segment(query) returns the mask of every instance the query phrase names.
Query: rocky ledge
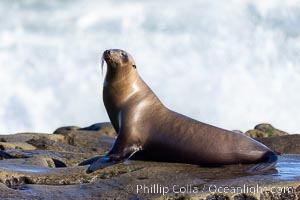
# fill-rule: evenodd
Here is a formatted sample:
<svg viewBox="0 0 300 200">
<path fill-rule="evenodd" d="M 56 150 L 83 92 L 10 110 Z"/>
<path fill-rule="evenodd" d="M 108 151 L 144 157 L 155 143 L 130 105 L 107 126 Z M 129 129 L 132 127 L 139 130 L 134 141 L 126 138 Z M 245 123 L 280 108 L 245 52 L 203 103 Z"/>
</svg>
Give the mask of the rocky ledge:
<svg viewBox="0 0 300 200">
<path fill-rule="evenodd" d="M 290 135 L 267 124 L 261 124 L 246 133 L 267 145 L 275 151 L 281 154 L 279 161 L 275 169 L 263 174 L 247 174 L 242 170 L 250 166 L 240 165 L 212 168 L 208 168 L 185 164 L 156 162 L 133 160 L 103 169 L 90 174 L 86 174 L 87 166 L 79 166 L 80 163 L 88 159 L 107 153 L 114 141 L 116 134 L 110 123 L 100 123 L 84 128 L 74 126 L 58 128 L 53 134 L 31 133 L 22 133 L 11 135 L 0 135 L 0 199 L 113 199 L 201 199 L 220 200 L 232 199 L 237 200 L 250 199 L 300 199 L 300 141 L 300 135 Z M 260 134 L 252 134 L 254 132 Z"/>
</svg>

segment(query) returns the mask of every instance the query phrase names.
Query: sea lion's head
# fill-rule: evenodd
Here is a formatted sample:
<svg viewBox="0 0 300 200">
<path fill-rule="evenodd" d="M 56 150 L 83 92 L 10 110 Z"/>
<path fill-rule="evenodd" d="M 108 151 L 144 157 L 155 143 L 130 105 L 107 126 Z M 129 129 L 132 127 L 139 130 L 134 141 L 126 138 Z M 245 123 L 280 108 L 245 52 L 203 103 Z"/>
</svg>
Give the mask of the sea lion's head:
<svg viewBox="0 0 300 200">
<path fill-rule="evenodd" d="M 116 71 L 122 69 L 129 69 L 134 68 L 135 70 L 136 66 L 133 58 L 130 54 L 123 50 L 117 49 L 111 49 L 104 51 L 104 52 L 102 56 L 102 71 L 104 62 L 104 60 L 107 64 L 108 69 L 111 70 Z"/>
</svg>

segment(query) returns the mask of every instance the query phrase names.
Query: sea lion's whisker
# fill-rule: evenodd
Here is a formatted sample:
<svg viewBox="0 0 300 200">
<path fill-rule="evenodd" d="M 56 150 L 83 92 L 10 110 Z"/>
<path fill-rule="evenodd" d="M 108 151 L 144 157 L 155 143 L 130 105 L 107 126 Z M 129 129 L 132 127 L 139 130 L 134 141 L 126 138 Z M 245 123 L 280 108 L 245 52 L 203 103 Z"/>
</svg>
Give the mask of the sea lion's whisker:
<svg viewBox="0 0 300 200">
<path fill-rule="evenodd" d="M 103 77 L 103 73 L 104 59 L 104 54 L 102 54 L 101 61 L 101 69 L 102 75 Z"/>
</svg>

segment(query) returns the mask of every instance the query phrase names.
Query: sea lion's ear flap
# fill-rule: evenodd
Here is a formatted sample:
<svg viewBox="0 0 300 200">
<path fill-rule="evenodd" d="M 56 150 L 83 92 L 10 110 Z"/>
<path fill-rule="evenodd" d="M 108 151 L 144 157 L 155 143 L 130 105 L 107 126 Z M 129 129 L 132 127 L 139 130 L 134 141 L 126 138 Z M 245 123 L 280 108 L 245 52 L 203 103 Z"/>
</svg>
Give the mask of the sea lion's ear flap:
<svg viewBox="0 0 300 200">
<path fill-rule="evenodd" d="M 135 68 L 136 68 L 136 65 L 135 64 L 131 65 Z"/>
</svg>

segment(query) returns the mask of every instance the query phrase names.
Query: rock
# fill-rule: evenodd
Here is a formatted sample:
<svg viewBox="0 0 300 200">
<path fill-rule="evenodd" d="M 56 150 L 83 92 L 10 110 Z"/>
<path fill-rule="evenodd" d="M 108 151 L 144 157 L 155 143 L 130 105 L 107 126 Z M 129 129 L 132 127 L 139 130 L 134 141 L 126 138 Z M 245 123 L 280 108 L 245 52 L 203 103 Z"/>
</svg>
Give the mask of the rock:
<svg viewBox="0 0 300 200">
<path fill-rule="evenodd" d="M 285 132 L 275 128 L 271 125 L 266 123 L 262 123 L 255 126 L 254 130 L 248 130 L 245 134 L 250 137 L 255 138 L 262 138 L 267 137 L 282 136 L 287 135 L 289 134 Z"/>
<path fill-rule="evenodd" d="M 68 200 L 79 199 L 159 199 L 164 200 L 171 199 L 175 200 L 200 199 L 232 199 L 236 200 L 277 199 L 296 199 L 300 197 L 300 155 L 281 155 L 275 169 L 261 174 L 248 174 L 243 171 L 253 165 L 236 165 L 220 167 L 204 167 L 195 165 L 137 160 L 129 160 L 89 174 L 86 173 L 88 161 L 92 158 L 103 156 L 111 147 L 115 140 L 115 132 L 113 136 L 111 124 L 99 123 L 84 128 L 76 127 L 57 129 L 56 134 L 25 133 L 0 137 L 1 142 L 0 161 L 0 199 L 64 199 Z M 287 135 L 264 138 L 256 138 L 276 150 L 285 153 L 298 152 L 300 141 L 300 135 Z M 260 192 L 252 193 L 245 191 L 241 193 L 216 191 L 210 191 L 210 188 L 239 187 L 255 187 L 258 185 L 264 189 Z M 273 187 L 294 187 L 293 193 L 281 192 L 271 193 Z M 164 194 L 153 188 L 164 188 L 170 189 Z M 191 188 L 196 188 L 198 192 L 191 192 Z"/>
<path fill-rule="evenodd" d="M 108 136 L 105 131 L 108 125 L 104 126 L 101 126 L 105 129 L 100 129 L 97 131 L 89 131 L 73 129 L 68 132 L 63 132 L 56 134 L 51 135 L 47 134 L 19 134 L 13 135 L 16 137 L 10 136 L 3 136 L 4 139 L 10 142 L 4 142 L 0 143 L 0 147 L 3 146 L 2 149 L 6 150 L 3 158 L 7 158 L 7 156 L 18 158 L 27 158 L 37 156 L 42 156 L 50 158 L 54 160 L 56 166 L 66 166 L 71 167 L 77 165 L 83 161 L 96 156 L 106 154 L 114 143 L 115 138 Z M 23 142 L 11 142 L 9 141 L 17 141 L 19 140 Z"/>
<path fill-rule="evenodd" d="M 254 197 L 250 195 L 249 195 L 242 193 L 244 194 L 239 194 L 234 196 L 234 200 L 256 200 L 258 199 Z"/>
<path fill-rule="evenodd" d="M 0 160 L 6 159 L 10 159 L 14 158 L 14 157 L 5 152 L 4 152 L 0 150 Z"/>
<path fill-rule="evenodd" d="M 295 192 L 299 200 L 300 196 L 300 185 L 296 188 Z"/>
<path fill-rule="evenodd" d="M 0 169 L 16 169 L 22 170 L 22 166 L 31 165 L 45 167 L 55 167 L 54 161 L 51 158 L 43 156 L 34 156 L 36 157 L 25 158 L 19 159 L 21 158 L 10 159 L 2 160 L 1 163 Z M 13 167 L 11 168 L 11 166 L 15 166 Z"/>
<path fill-rule="evenodd" d="M 261 195 L 261 199 L 264 200 L 275 200 L 273 194 L 269 191 L 263 191 Z"/>
<path fill-rule="evenodd" d="M 258 138 L 262 138 L 266 137 L 266 134 L 263 132 L 259 130 L 249 130 L 245 132 L 245 136 L 246 135 L 250 137 L 255 139 Z"/>
<path fill-rule="evenodd" d="M 275 192 L 267 191 L 262 192 L 261 197 L 261 199 L 268 200 L 296 200 L 297 198 L 297 194 L 296 196 L 295 189 L 292 187 L 285 187 L 281 188 L 284 190 Z"/>
<path fill-rule="evenodd" d="M 244 133 L 240 130 L 233 130 L 233 132 L 242 133 Z"/>
<path fill-rule="evenodd" d="M 225 195 L 221 194 L 211 194 L 213 195 L 208 195 L 206 198 L 206 200 L 229 200 L 229 197 Z"/>
<path fill-rule="evenodd" d="M 94 124 L 88 127 L 82 128 L 72 126 L 70 127 L 64 127 L 60 128 L 55 131 L 55 135 L 60 135 L 64 137 L 64 142 L 67 144 L 78 147 L 84 148 L 85 150 L 97 152 L 100 154 L 104 154 L 108 152 L 108 151 L 112 146 L 114 142 L 116 134 L 114 129 L 111 124 L 112 123 L 108 123 L 104 122 L 106 123 L 100 123 Z"/>
<path fill-rule="evenodd" d="M 268 137 L 275 136 L 281 136 L 288 135 L 288 133 L 275 128 L 270 124 L 264 123 L 256 125 L 254 129 L 259 130 L 267 134 Z"/>
<path fill-rule="evenodd" d="M 28 184 L 59 185 L 68 185 L 73 184 L 88 183 L 92 182 L 97 179 L 110 179 L 125 173 L 130 173 L 130 172 L 138 169 L 138 166 L 119 165 L 112 168 L 106 168 L 102 170 L 99 170 L 92 174 L 86 174 L 87 166 L 75 167 L 55 168 L 53 161 L 49 166 L 48 158 L 38 157 L 34 157 L 36 158 L 20 159 L 6 160 L 1 162 L 0 171 L 0 182 L 5 183 L 9 180 L 10 181 L 15 178 L 18 179 L 24 179 L 27 185 Z"/>
<path fill-rule="evenodd" d="M 37 148 L 25 142 L 0 142 L 0 150 L 18 149 L 27 150 L 34 150 Z"/>
<path fill-rule="evenodd" d="M 3 142 L 15 143 L 13 142 L 22 143 L 27 142 L 27 141 L 40 136 L 48 138 L 49 140 L 58 141 L 62 141 L 64 140 L 64 136 L 62 135 L 51 134 L 33 133 L 17 133 L 19 134 L 9 135 L 0 135 L 0 140 Z"/>
<path fill-rule="evenodd" d="M 67 134 L 74 131 L 93 131 L 97 132 L 99 131 L 103 134 L 111 137 L 115 137 L 117 135 L 111 123 L 109 122 L 102 122 L 104 123 L 99 123 L 93 124 L 87 127 L 81 128 L 77 126 L 68 126 L 59 128 L 54 131 L 54 134 Z"/>
<path fill-rule="evenodd" d="M 29 158 L 33 157 L 38 156 L 46 157 L 52 159 L 54 162 L 56 167 L 71 167 L 76 166 L 83 161 L 90 158 L 97 156 L 98 154 L 87 153 L 83 153 L 63 152 L 52 151 L 38 150 L 32 151 L 14 150 L 10 150 L 5 153 L 13 158 Z"/>
<path fill-rule="evenodd" d="M 64 142 L 73 146 L 78 147 L 84 148 L 87 151 L 95 151 L 101 154 L 107 153 L 108 151 L 112 146 L 115 140 L 115 138 L 108 136 L 104 132 L 100 131 L 87 131 L 80 130 L 76 131 L 66 132 L 62 134 L 64 137 Z"/>
<path fill-rule="evenodd" d="M 189 195 L 185 194 L 176 194 L 173 196 L 168 196 L 168 198 L 166 199 L 171 200 L 191 200 L 191 197 Z"/>
<path fill-rule="evenodd" d="M 264 144 L 270 148 L 274 151 L 283 154 L 300 154 L 300 135 L 298 134 L 294 134 L 292 135 L 288 135 L 275 137 L 263 138 L 257 138 L 255 139 Z"/>
<path fill-rule="evenodd" d="M 27 143 L 33 146 L 37 149 L 42 150 L 46 150 L 64 152 L 70 152 L 79 153 L 83 153 L 87 152 L 87 150 L 83 148 L 77 147 L 66 143 L 66 142 L 50 140 L 48 137 L 38 136 L 40 137 L 35 137 L 27 141 Z"/>
<path fill-rule="evenodd" d="M 18 178 L 13 177 L 9 178 L 6 178 L 4 181 L 5 185 L 9 188 L 11 188 L 15 190 L 21 190 L 25 189 L 26 185 L 26 182 L 25 177 L 20 177 Z"/>
<path fill-rule="evenodd" d="M 75 131 L 81 128 L 77 126 L 64 126 L 66 127 L 61 127 L 57 129 L 52 133 L 55 134 L 63 134 L 67 132 Z"/>
<path fill-rule="evenodd" d="M 113 199 L 111 198 L 129 199 L 133 198 L 140 199 L 151 199 L 155 197 L 162 199 L 198 199 L 204 196 L 204 199 L 230 199 L 234 194 L 223 194 L 219 193 L 215 194 L 211 194 L 208 190 L 208 186 L 212 185 L 218 187 L 224 186 L 233 187 L 240 184 L 254 185 L 258 183 L 271 186 L 283 184 L 281 175 L 273 177 L 273 173 L 259 176 L 246 174 L 241 171 L 239 166 L 228 166 L 221 168 L 205 168 L 193 165 L 170 163 L 135 161 L 124 163 L 100 170 L 90 174 L 85 173 L 87 166 L 80 167 L 54 168 L 49 167 L 46 163 L 40 162 L 36 159 L 29 163 L 30 159 L 14 159 L 14 162 L 3 161 L 0 166 L 0 181 L 12 189 L 14 184 L 27 199 L 39 196 L 48 199 L 56 198 L 55 194 L 61 193 L 61 199 L 68 199 L 74 196 L 74 192 L 79 196 L 75 199 L 81 199 L 85 194 L 87 199 Z M 137 186 L 151 187 L 156 183 L 170 189 L 169 193 L 163 195 L 157 191 L 156 193 L 140 190 L 137 193 Z M 172 187 L 177 184 L 177 192 L 179 187 L 187 188 L 184 191 L 189 192 L 190 184 L 204 191 L 197 193 L 192 193 L 174 194 Z M 12 193 L 6 192 L 0 194 L 2 198 L 11 194 L 18 197 L 19 192 L 13 189 Z M 290 183 L 292 184 L 292 179 L 289 179 Z M 284 158 L 281 162 L 285 162 Z M 243 198 L 239 195 L 239 199 Z"/>
<path fill-rule="evenodd" d="M 204 199 L 230 199 L 234 194 L 211 194 L 208 190 L 207 186 L 213 185 L 217 187 L 226 186 L 234 186 L 246 184 L 250 186 L 258 183 L 262 186 L 277 187 L 284 183 L 285 175 L 275 172 L 258 176 L 243 173 L 241 166 L 228 166 L 220 168 L 205 168 L 193 165 L 144 161 L 131 161 L 100 170 L 90 174 L 85 173 L 87 166 L 77 167 L 51 168 L 45 163 L 29 159 L 14 159 L 14 162 L 0 161 L 0 181 L 8 186 L 6 190 L 2 185 L 0 188 L 0 195 L 1 199 L 12 197 L 18 198 L 21 193 L 24 199 L 34 199 L 40 197 L 44 199 L 154 199 L 194 199 L 198 199 L 204 197 Z M 174 194 L 171 188 L 175 185 L 188 188 L 190 184 L 201 189 L 206 187 L 206 189 L 196 194 Z M 165 194 L 143 191 L 137 192 L 137 186 L 143 186 L 150 187 L 156 183 L 170 189 L 170 193 Z M 294 179 L 289 176 L 288 179 L 291 185 L 300 184 L 297 173 L 292 172 Z M 279 163 L 285 163 L 286 159 L 282 157 Z M 237 197 L 234 199 L 242 199 L 246 195 Z M 283 169 L 279 164 L 279 171 Z M 297 169 L 299 164 L 293 166 Z M 295 158 L 300 160 L 300 156 Z M 256 194 L 258 199 L 260 194 Z M 256 199 L 250 197 L 247 199 Z"/>
<path fill-rule="evenodd" d="M 98 131 L 102 130 L 106 128 L 112 128 L 113 130 L 112 124 L 109 122 L 104 122 L 102 123 L 97 123 L 84 128 L 80 128 L 80 130 L 93 131 Z"/>
</svg>

